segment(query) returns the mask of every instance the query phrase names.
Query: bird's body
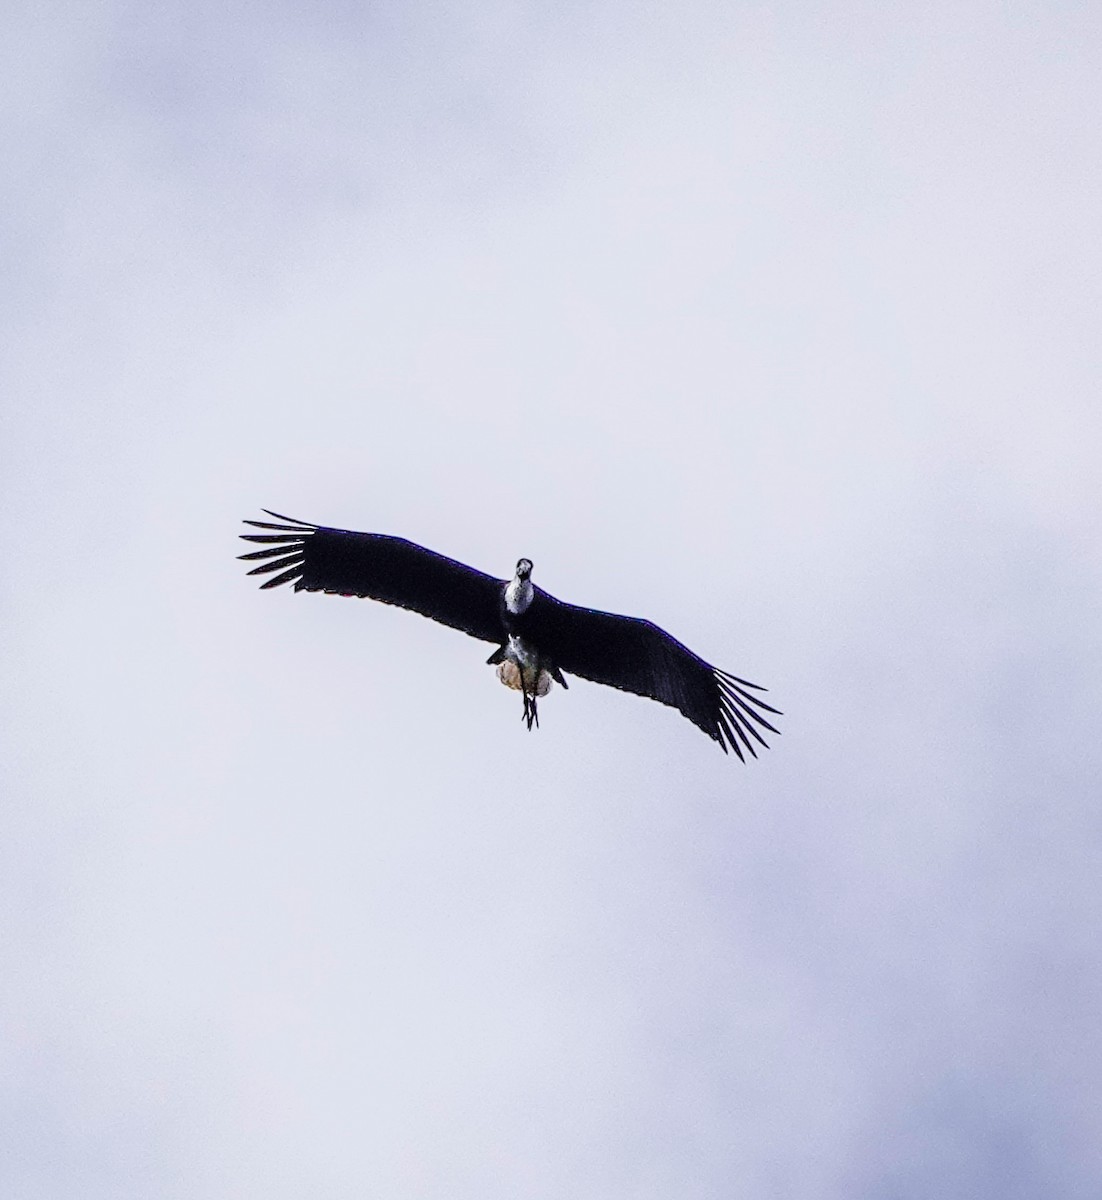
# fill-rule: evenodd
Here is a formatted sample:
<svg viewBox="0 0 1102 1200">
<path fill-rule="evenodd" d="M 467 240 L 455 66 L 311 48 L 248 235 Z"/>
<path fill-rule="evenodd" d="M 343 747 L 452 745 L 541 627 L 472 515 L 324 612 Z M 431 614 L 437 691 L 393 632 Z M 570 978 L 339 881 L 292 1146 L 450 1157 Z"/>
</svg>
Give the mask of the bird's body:
<svg viewBox="0 0 1102 1200">
<path fill-rule="evenodd" d="M 759 686 L 717 670 L 651 622 L 566 604 L 531 583 L 532 561 L 521 559 L 511 580 L 497 579 L 401 538 L 334 529 L 303 522 L 264 510 L 280 523 L 246 521 L 248 525 L 273 532 L 241 534 L 245 540 L 267 546 L 240 557 L 264 561 L 249 574 L 279 573 L 261 585 L 266 590 L 293 581 L 295 589 L 364 597 L 407 608 L 498 647 L 488 658 L 503 685 L 522 692 L 524 718 L 530 730 L 538 721 L 536 700 L 549 693 L 553 681 L 566 688 L 564 672 L 657 700 L 677 709 L 725 749 L 756 754 L 750 738 L 766 746 L 757 726 L 777 732 L 762 713 L 778 711 L 745 689 L 762 690 Z"/>
</svg>

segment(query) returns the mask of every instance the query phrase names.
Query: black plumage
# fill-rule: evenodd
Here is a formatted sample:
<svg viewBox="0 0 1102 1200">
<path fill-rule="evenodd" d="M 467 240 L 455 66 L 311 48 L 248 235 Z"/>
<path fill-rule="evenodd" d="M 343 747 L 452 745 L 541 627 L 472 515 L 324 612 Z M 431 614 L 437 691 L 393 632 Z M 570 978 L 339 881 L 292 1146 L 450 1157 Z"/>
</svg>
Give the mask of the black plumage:
<svg viewBox="0 0 1102 1200">
<path fill-rule="evenodd" d="M 560 671 L 636 694 L 676 708 L 725 750 L 732 749 L 743 760 L 743 749 L 757 756 L 752 740 L 766 746 L 758 727 L 778 732 L 763 714 L 779 712 L 752 693 L 765 689 L 715 668 L 651 622 L 564 603 L 533 584 L 530 604 L 520 613 L 509 613 L 504 599 L 508 583 L 401 538 L 340 530 L 312 524 L 263 510 L 278 522 L 245 521 L 247 525 L 272 532 L 240 535 L 264 547 L 240 557 L 260 562 L 249 575 L 278 573 L 260 586 L 267 590 L 293 581 L 295 589 L 369 598 L 409 609 L 478 639 L 499 645 L 489 662 L 511 658 L 517 639 L 536 655 L 536 675 L 543 667 L 562 683 Z M 535 687 L 522 688 L 529 728 L 535 720 Z"/>
</svg>

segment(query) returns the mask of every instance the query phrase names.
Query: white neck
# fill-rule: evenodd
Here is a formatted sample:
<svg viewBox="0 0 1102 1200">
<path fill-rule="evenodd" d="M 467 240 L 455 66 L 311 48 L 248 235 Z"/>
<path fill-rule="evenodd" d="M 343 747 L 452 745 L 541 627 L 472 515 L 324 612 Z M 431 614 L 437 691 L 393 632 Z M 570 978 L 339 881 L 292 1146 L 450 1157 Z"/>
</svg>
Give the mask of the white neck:
<svg viewBox="0 0 1102 1200">
<path fill-rule="evenodd" d="M 505 587 L 505 602 L 507 610 L 512 614 L 518 615 L 526 611 L 533 599 L 534 589 L 530 579 L 522 579 L 517 576 Z"/>
</svg>

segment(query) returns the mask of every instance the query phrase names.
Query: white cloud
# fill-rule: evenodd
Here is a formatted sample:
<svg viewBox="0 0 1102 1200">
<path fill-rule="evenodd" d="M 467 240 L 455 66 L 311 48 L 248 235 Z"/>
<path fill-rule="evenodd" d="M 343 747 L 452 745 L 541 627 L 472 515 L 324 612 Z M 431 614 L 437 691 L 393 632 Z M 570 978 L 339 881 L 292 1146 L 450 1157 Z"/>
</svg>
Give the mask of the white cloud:
<svg viewBox="0 0 1102 1200">
<path fill-rule="evenodd" d="M 1088 935 L 1097 904 L 1098 510 L 1093 202 L 1097 50 L 1072 7 L 1018 21 L 982 4 L 949 11 L 780 11 L 583 9 L 551 22 L 517 6 L 362 14 L 100 8 L 27 18 L 9 41 L 7 157 L 16 179 L 18 274 L 5 304 L 5 627 L 13 637 L 4 765 L 5 927 L 4 1194 L 188 1196 L 613 1196 L 1088 1195 L 1101 1172 L 1090 1107 L 1098 1073 L 1098 954 Z M 495 572 L 530 553 L 540 582 L 565 598 L 652 617 L 718 663 L 770 685 L 786 717 L 776 747 L 742 770 L 666 709 L 582 684 L 550 697 L 534 738 L 474 644 L 405 614 L 350 601 L 254 592 L 232 559 L 234 523 L 265 503 L 310 519 L 401 533 Z"/>
</svg>

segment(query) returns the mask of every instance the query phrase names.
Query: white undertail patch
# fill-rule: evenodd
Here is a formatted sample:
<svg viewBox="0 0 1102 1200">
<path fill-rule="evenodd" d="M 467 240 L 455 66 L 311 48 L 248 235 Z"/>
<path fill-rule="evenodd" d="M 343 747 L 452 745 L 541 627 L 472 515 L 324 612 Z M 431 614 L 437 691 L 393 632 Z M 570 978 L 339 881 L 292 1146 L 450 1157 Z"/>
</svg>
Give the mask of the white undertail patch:
<svg viewBox="0 0 1102 1200">
<path fill-rule="evenodd" d="M 534 667 L 522 668 L 512 661 L 506 660 L 497 665 L 498 678 L 505 686 L 514 690 L 521 690 L 521 677 L 523 669 L 525 689 L 530 696 L 545 697 L 552 688 L 552 678 L 546 670 L 540 670 L 536 679 Z"/>
<path fill-rule="evenodd" d="M 544 697 L 551 689 L 553 680 L 548 670 L 538 664 L 538 657 L 533 648 L 520 637 L 515 635 L 510 635 L 504 648 L 505 658 L 497 667 L 498 679 L 506 686 L 515 690 L 521 690 L 522 678 L 525 691 L 531 696 Z"/>
</svg>

